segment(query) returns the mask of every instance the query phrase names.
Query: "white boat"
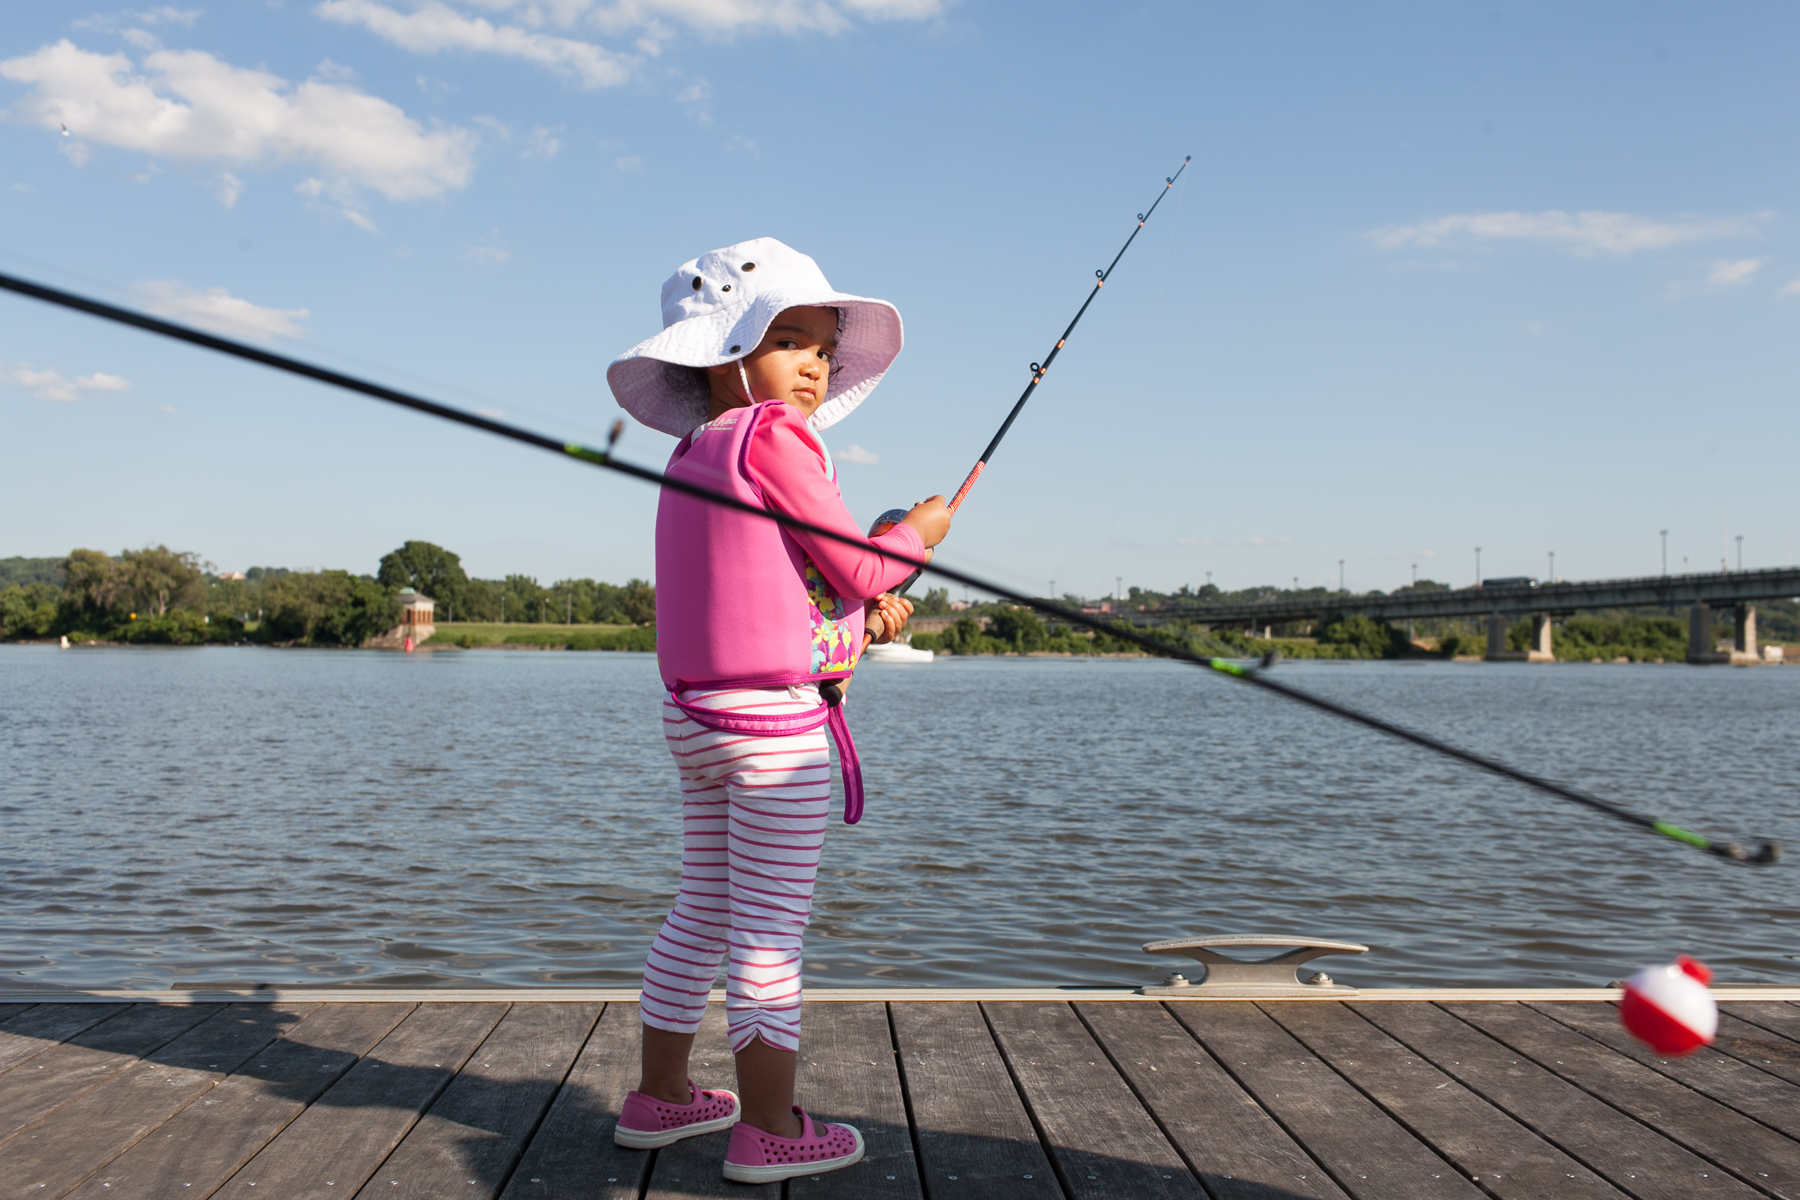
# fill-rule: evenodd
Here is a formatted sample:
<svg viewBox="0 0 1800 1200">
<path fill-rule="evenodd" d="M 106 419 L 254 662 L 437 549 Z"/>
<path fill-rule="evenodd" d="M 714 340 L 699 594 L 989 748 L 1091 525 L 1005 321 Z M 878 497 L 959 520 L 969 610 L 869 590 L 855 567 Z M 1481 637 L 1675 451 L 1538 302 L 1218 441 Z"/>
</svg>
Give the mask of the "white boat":
<svg viewBox="0 0 1800 1200">
<path fill-rule="evenodd" d="M 878 662 L 921 664 L 929 663 L 934 660 L 934 651 L 917 649 L 910 645 L 910 635 L 906 635 L 904 640 L 883 644 L 871 644 L 862 656 L 866 660 Z"/>
</svg>

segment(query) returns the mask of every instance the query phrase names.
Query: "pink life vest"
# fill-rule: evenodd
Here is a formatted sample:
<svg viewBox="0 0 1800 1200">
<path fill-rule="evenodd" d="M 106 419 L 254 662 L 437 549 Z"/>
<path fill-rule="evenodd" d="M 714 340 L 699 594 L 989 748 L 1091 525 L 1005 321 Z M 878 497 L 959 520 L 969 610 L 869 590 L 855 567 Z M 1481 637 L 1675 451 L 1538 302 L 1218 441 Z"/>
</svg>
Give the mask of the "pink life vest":
<svg viewBox="0 0 1800 1200">
<path fill-rule="evenodd" d="M 837 597 L 802 548 L 775 523 L 667 489 L 660 497 L 657 525 L 657 645 L 662 681 L 686 715 L 707 727 L 772 737 L 805 732 L 828 724 L 838 746 L 844 777 L 846 823 L 856 823 L 862 811 L 862 785 L 855 748 L 836 705 L 789 716 L 731 716 L 684 703 L 678 693 L 691 688 L 776 687 L 850 677 L 860 653 L 864 627 L 862 603 Z M 731 410 L 691 432 L 676 448 L 665 472 L 764 509 L 769 505 L 748 470 L 750 440 L 759 425 L 786 415 L 784 401 L 767 401 Z"/>
</svg>

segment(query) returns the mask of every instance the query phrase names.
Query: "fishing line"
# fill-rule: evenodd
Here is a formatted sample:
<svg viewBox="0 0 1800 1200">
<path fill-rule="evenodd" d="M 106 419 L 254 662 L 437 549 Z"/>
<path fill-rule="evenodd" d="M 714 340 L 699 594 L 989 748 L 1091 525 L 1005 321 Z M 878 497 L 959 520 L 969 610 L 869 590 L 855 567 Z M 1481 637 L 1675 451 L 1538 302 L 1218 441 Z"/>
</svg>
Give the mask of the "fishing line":
<svg viewBox="0 0 1800 1200">
<path fill-rule="evenodd" d="M 0 272 L 0 289 L 283 371 L 563 455 L 822 538 L 867 551 L 868 542 L 615 458 L 612 452 L 625 427 L 622 419 L 614 423 L 606 448 L 598 449 L 553 438 L 263 349 Z M 1779 842 L 1761 841 L 1752 851 L 1735 842 L 1719 842 L 1613 803 L 1271 679 L 1267 672 L 1277 659 L 1272 653 L 1258 663 L 1201 655 L 1188 647 L 1048 601 L 1026 595 L 928 560 L 884 551 L 882 556 L 930 571 L 939 576 L 1150 651 L 1216 671 L 1294 701 L 1362 725 L 1616 819 L 1732 861 L 1764 865 L 1780 861 L 1782 849 Z"/>
</svg>

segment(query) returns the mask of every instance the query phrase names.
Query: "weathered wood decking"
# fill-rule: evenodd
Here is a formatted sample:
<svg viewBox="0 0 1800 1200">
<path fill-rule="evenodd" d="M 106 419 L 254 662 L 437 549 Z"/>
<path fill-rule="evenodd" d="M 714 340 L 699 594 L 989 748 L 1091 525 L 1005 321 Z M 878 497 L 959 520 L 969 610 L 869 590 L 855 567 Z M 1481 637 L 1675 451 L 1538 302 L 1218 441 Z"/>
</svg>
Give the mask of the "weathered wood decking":
<svg viewBox="0 0 1800 1200">
<path fill-rule="evenodd" d="M 822 1117 L 853 1121 L 869 1140 L 868 1159 L 848 1171 L 758 1189 L 721 1181 L 724 1133 L 648 1153 L 614 1148 L 610 1123 L 637 1070 L 636 1005 L 577 993 L 551 1000 L 500 993 L 400 999 L 319 991 L 235 1002 L 131 1003 L 99 995 L 0 1005 L 0 1195 L 42 1197 L 444 1198 L 837 1197 L 847 1198 L 1139 1198 L 1432 1197 L 1800 1197 L 1800 1005 L 1774 999 L 1727 1001 L 1717 1047 L 1681 1061 L 1660 1060 L 1623 1036 L 1611 1004 L 1540 998 L 1276 1002 L 1120 1001 L 1032 992 L 985 1000 L 854 999 L 808 1005 L 801 1100 Z M 701 1083 L 731 1085 L 721 1007 L 712 1006 L 694 1067 Z"/>
</svg>

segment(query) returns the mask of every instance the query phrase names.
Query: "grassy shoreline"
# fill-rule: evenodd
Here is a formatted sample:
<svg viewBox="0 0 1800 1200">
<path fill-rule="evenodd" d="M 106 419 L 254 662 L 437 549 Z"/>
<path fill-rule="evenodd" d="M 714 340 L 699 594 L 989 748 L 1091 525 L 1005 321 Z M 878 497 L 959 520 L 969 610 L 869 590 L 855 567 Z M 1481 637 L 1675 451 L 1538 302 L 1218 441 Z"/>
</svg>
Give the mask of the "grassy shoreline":
<svg viewBox="0 0 1800 1200">
<path fill-rule="evenodd" d="M 426 645 L 468 648 L 511 646 L 533 646 L 574 650 L 625 651 L 655 651 L 655 628 L 650 626 L 583 624 L 559 624 L 446 622 L 437 625 Z"/>
</svg>

